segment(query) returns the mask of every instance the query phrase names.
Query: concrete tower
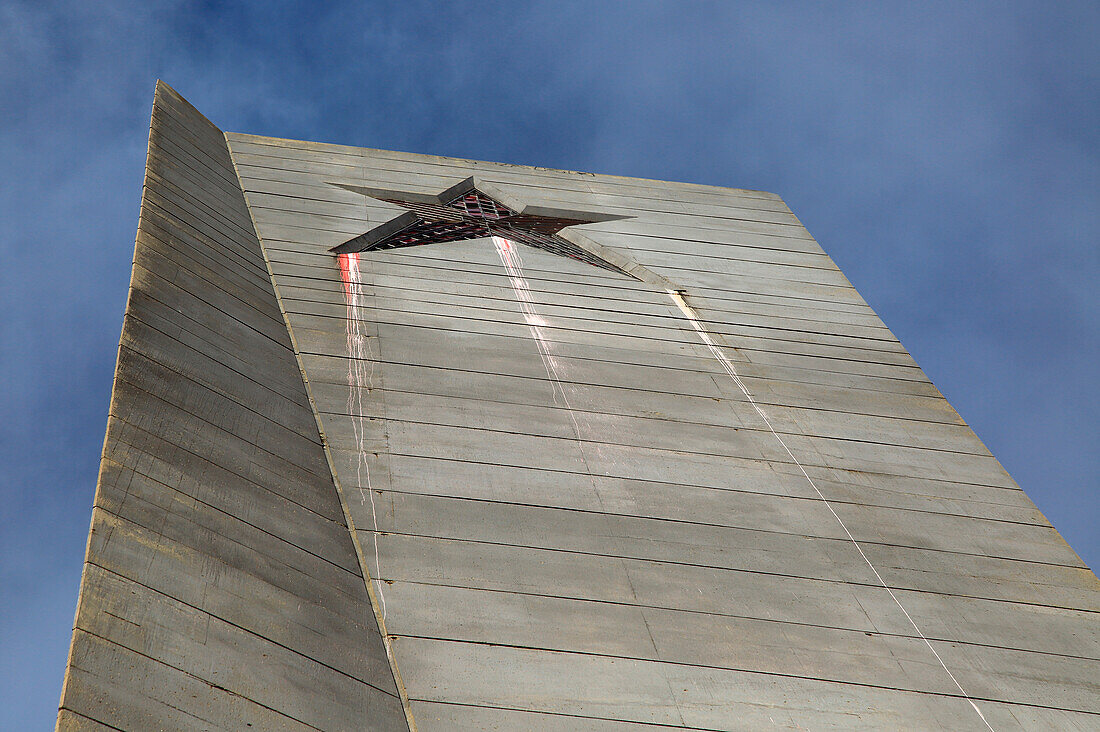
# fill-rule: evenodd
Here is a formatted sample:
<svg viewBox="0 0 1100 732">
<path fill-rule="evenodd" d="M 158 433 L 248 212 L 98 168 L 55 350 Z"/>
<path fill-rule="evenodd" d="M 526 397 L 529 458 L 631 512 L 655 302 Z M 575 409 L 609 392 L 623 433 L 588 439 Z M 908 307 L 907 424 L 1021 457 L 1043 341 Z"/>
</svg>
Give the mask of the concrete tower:
<svg viewBox="0 0 1100 732">
<path fill-rule="evenodd" d="M 79 603 L 58 722 L 60 729 L 454 730 L 1095 729 L 1100 726 L 1100 585 L 775 194 L 544 169 L 223 133 L 162 83 L 156 91 L 137 243 Z"/>
</svg>

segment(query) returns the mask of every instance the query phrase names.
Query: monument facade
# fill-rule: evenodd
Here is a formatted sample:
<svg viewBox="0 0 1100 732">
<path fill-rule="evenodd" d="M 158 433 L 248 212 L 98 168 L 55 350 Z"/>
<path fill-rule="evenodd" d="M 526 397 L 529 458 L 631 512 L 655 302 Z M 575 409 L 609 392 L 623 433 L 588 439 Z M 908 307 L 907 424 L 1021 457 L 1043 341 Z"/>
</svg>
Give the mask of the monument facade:
<svg viewBox="0 0 1100 732">
<path fill-rule="evenodd" d="M 157 86 L 131 284 L 58 728 L 63 729 L 375 730 L 1096 729 L 1100 724 L 1100 584 L 950 405 L 778 196 L 761 192 L 563 171 L 224 133 L 164 84 Z"/>
</svg>

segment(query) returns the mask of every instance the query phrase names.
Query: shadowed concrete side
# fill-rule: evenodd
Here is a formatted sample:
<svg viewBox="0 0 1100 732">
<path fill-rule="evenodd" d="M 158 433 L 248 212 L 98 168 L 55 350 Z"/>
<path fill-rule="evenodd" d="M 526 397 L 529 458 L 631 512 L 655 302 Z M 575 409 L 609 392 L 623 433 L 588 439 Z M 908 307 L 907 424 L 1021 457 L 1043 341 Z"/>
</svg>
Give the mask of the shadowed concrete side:
<svg viewBox="0 0 1100 732">
<path fill-rule="evenodd" d="M 409 729 L 288 335 L 222 133 L 167 86 L 158 83 L 153 111 L 146 175 L 133 268 L 85 566 L 58 721 L 58 729 Z"/>
</svg>

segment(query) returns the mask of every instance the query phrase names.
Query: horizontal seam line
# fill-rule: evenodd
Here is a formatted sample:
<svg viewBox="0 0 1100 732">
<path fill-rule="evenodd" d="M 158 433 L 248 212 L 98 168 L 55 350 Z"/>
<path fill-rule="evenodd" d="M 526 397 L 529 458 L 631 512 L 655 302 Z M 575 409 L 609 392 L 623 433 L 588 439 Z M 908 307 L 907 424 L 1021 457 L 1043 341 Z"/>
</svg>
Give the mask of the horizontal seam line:
<svg viewBox="0 0 1100 732">
<path fill-rule="evenodd" d="M 847 542 L 844 538 L 814 534 L 803 534 L 792 532 L 672 518 L 620 513 L 573 507 L 533 504 L 516 501 L 505 501 L 497 499 L 416 492 L 391 488 L 375 489 L 379 493 L 393 493 L 412 496 L 515 506 L 551 511 L 565 511 L 599 516 L 627 518 L 642 521 L 656 521 L 695 526 L 702 526 L 748 532 L 754 532 L 786 537 L 801 537 L 812 540 L 834 542 Z M 1039 560 L 997 556 L 958 550 L 924 547 L 861 539 L 860 543 L 864 545 L 982 558 L 1003 562 L 1014 562 L 1064 568 L 1087 572 L 1088 568 Z M 895 570 L 938 573 L 934 570 L 922 570 L 910 567 L 891 567 Z M 1068 586 L 1039 583 L 1044 586 L 1068 589 L 1079 589 Z M 627 540 L 633 537 L 612 537 L 618 541 Z M 997 578 L 979 577 L 990 581 L 1001 582 Z M 814 500 L 809 498 L 796 500 Z"/>
<path fill-rule="evenodd" d="M 700 664 L 690 664 L 682 662 L 570 650 L 566 651 L 540 647 L 488 642 L 455 640 L 423 636 L 392 634 L 392 637 L 448 643 L 452 643 L 530 651 L 626 660 L 693 668 L 707 669 L 811 681 L 822 683 L 871 688 L 908 694 L 916 694 L 966 700 L 969 696 L 956 693 L 909 689 L 881 685 L 864 682 L 847 681 L 746 668 L 734 668 Z M 1096 715 L 1100 715 L 1100 711 L 1093 711 L 984 697 L 969 697 L 982 701 L 1017 706 Z"/>
<path fill-rule="evenodd" d="M 377 534 L 411 538 L 531 550 L 537 552 L 542 552 L 623 560 L 637 562 L 714 570 L 725 572 L 791 579 L 845 586 L 888 591 L 879 583 L 798 575 L 754 569 L 749 569 L 662 559 L 636 557 L 617 554 L 607 554 L 562 548 L 547 548 L 520 544 L 464 538 L 446 537 L 391 531 L 381 531 Z M 1100 610 L 1092 610 L 1024 601 L 909 588 L 894 588 L 899 591 L 925 595 L 970 599 L 1003 604 L 1060 609 L 1095 615 L 1100 614 Z M 372 533 L 372 529 L 356 529 L 364 533 Z"/>
<path fill-rule="evenodd" d="M 413 585 L 528 597 L 621 607 L 722 618 L 729 618 L 761 623 L 770 623 L 864 635 L 879 636 L 920 641 L 920 636 L 868 628 L 859 628 L 831 625 L 825 625 L 768 617 L 764 617 L 643 603 L 639 601 L 632 602 L 517 590 L 511 590 L 408 579 L 397 579 L 389 582 Z M 1018 653 L 1025 653 L 1087 661 L 1100 661 L 1100 657 L 1082 656 L 1035 649 L 1012 647 L 952 638 L 928 636 L 930 640 L 944 643 L 999 650 Z M 1066 612 L 1080 612 L 1075 609 Z"/>
</svg>

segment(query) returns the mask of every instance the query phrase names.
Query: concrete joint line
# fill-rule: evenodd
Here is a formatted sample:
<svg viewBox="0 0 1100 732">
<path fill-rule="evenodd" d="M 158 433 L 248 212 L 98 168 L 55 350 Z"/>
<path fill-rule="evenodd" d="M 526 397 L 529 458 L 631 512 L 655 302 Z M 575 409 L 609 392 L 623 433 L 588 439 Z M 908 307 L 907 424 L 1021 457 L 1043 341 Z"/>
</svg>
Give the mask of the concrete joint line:
<svg viewBox="0 0 1100 732">
<path fill-rule="evenodd" d="M 416 732 L 417 728 L 410 705 L 409 696 L 398 667 L 391 639 L 385 627 L 384 599 L 375 590 L 370 566 L 360 540 L 350 509 L 345 491 L 340 480 L 324 429 L 295 335 L 287 314 L 266 248 L 260 236 L 251 205 L 247 205 L 277 302 L 291 341 L 295 357 L 316 423 L 321 442 L 360 568 L 394 681 L 397 688 L 409 731 Z M 244 185 L 237 167 L 236 157 L 230 154 L 239 183 L 243 192 Z M 374 492 L 370 490 L 372 503 Z M 229 148 L 229 140 L 227 135 L 226 144 Z M 377 539 L 377 529 L 373 534 Z M 247 204 L 248 198 L 246 193 L 245 198 Z"/>
</svg>

